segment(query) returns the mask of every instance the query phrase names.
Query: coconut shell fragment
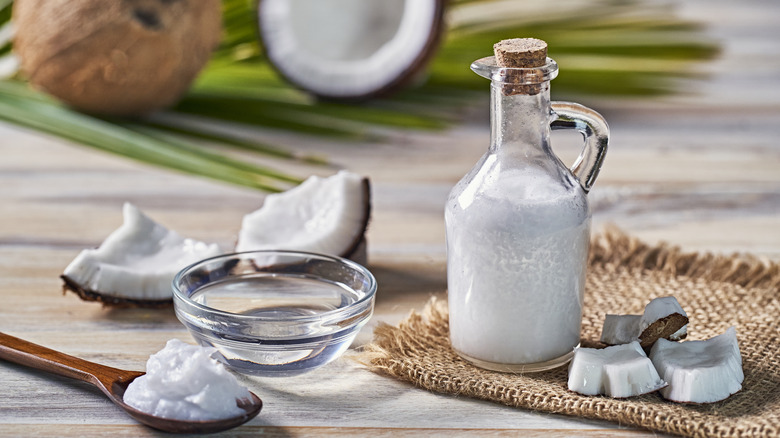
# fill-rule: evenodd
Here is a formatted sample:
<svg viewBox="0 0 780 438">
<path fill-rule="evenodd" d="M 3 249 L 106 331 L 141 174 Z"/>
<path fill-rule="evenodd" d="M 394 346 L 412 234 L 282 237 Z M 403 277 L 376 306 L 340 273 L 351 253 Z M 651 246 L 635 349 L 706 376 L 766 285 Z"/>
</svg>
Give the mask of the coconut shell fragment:
<svg viewBox="0 0 780 438">
<path fill-rule="evenodd" d="M 639 324 L 639 339 L 640 343 L 643 348 L 650 348 L 658 339 L 670 339 L 674 338 L 681 339 L 686 336 L 679 332 L 688 325 L 689 320 L 686 313 L 682 308 L 677 300 L 672 296 L 654 298 L 646 306 Z"/>
<path fill-rule="evenodd" d="M 179 0 L 171 1 L 149 0 L 14 0 L 13 16 L 16 31 L 14 50 L 21 60 L 21 69 L 33 85 L 81 111 L 103 115 L 138 116 L 175 104 L 187 90 L 218 44 L 221 33 L 221 4 L 219 0 Z"/>
<path fill-rule="evenodd" d="M 675 341 L 686 338 L 687 333 L 676 335 L 680 330 L 688 324 L 688 317 L 679 313 L 675 313 L 659 319 L 655 321 L 639 334 L 639 340 L 642 347 L 647 348 L 651 347 L 654 343 L 660 339 L 667 339 Z"/>
<path fill-rule="evenodd" d="M 171 307 L 173 303 L 171 298 L 159 299 L 137 299 L 108 295 L 96 290 L 85 288 L 73 279 L 64 274 L 59 277 L 63 280 L 63 294 L 70 292 L 74 293 L 84 301 L 90 301 L 102 303 L 104 307 L 121 308 L 162 308 Z"/>
</svg>

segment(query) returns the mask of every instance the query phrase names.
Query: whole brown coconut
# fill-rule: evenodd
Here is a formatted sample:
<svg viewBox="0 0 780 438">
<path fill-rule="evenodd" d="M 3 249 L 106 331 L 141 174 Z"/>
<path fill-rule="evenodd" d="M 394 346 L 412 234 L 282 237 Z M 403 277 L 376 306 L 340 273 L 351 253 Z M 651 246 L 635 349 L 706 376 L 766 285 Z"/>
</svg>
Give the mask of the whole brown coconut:
<svg viewBox="0 0 780 438">
<path fill-rule="evenodd" d="M 21 68 L 32 84 L 81 111 L 105 115 L 138 116 L 174 104 L 185 93 L 219 41 L 221 32 L 221 0 L 14 0 L 13 16 L 16 30 L 14 49 L 21 60 Z"/>
</svg>

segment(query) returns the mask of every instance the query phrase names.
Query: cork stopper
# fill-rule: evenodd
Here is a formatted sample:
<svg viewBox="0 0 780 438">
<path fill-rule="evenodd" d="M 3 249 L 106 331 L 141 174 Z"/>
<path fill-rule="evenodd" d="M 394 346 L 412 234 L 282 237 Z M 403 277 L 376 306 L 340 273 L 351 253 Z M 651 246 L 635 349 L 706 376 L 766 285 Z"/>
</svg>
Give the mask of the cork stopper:
<svg viewBox="0 0 780 438">
<path fill-rule="evenodd" d="M 547 44 L 545 41 L 533 38 L 516 38 L 514 39 L 502 40 L 493 46 L 497 64 L 499 67 L 520 68 L 525 68 L 540 67 L 546 65 L 547 49 Z"/>
<path fill-rule="evenodd" d="M 545 41 L 533 38 L 517 38 L 513 39 L 503 40 L 493 45 L 497 66 L 508 68 L 527 68 L 542 67 L 546 65 L 547 53 L 547 44 Z M 534 84 L 528 85 L 508 85 L 503 88 L 504 94 L 508 95 L 519 94 L 538 94 L 541 89 L 540 85 Z M 507 82 L 512 83 L 511 77 L 507 77 Z"/>
</svg>

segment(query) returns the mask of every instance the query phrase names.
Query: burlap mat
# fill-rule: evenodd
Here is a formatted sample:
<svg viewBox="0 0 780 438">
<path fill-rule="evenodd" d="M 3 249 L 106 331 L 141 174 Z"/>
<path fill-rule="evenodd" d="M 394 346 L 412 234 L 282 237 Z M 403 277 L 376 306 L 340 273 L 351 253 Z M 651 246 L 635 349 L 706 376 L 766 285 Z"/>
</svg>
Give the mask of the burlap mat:
<svg viewBox="0 0 780 438">
<path fill-rule="evenodd" d="M 721 402 L 704 405 L 685 405 L 669 402 L 654 394 L 625 399 L 583 396 L 567 391 L 567 371 L 566 367 L 538 374 L 521 375 L 500 373 L 483 370 L 463 361 L 451 350 L 448 338 L 448 316 L 446 302 L 431 300 L 421 314 L 414 312 L 397 327 L 382 325 L 375 330 L 375 341 L 364 349 L 361 359 L 373 370 L 404 380 L 431 391 L 492 401 L 520 408 L 616 422 L 621 424 L 688 436 L 778 436 L 780 432 L 780 333 L 778 329 L 780 316 L 780 265 L 750 256 L 718 256 L 682 252 L 666 245 L 652 247 L 612 229 L 593 240 L 589 263 L 582 335 L 583 345 L 596 346 L 605 313 L 641 313 L 646 303 L 654 297 L 674 295 L 690 316 L 689 339 L 704 339 L 722 333 L 730 326 L 736 326 L 745 376 L 742 391 Z"/>
</svg>

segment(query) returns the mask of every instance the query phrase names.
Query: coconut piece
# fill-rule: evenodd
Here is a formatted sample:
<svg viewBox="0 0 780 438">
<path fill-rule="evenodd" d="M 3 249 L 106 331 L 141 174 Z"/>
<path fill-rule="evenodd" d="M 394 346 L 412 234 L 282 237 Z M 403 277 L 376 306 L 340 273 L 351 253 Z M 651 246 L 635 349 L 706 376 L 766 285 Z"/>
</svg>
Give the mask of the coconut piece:
<svg viewBox="0 0 780 438">
<path fill-rule="evenodd" d="M 617 398 L 624 398 L 649 393 L 664 387 L 667 383 L 662 380 L 651 362 L 638 342 L 634 341 L 630 343 L 608 347 L 603 349 L 577 348 L 569 368 L 568 389 L 586 395 L 605 395 Z"/>
<path fill-rule="evenodd" d="M 744 377 L 741 356 L 734 326 L 729 328 L 726 332 L 710 339 L 701 341 L 672 342 L 660 338 L 651 349 L 650 357 L 659 373 L 670 385 L 660 392 L 664 398 L 681 403 L 710 403 L 722 400 L 741 390 Z"/>
<path fill-rule="evenodd" d="M 106 305 L 154 307 L 172 303 L 171 283 L 176 273 L 188 265 L 202 259 L 222 254 L 217 244 L 208 244 L 183 237 L 153 221 L 130 203 L 125 203 L 123 207 L 124 223 L 107 237 L 97 249 L 83 250 L 66 268 L 61 277 L 65 283 L 65 289 L 75 292 L 84 300 L 101 301 Z"/>
<path fill-rule="evenodd" d="M 684 339 L 687 335 L 688 316 L 679 304 L 675 297 L 670 296 L 653 299 L 646 305 L 643 315 L 606 315 L 602 329 L 601 342 L 610 345 L 627 343 L 638 339 L 643 348 L 648 348 L 654 344 L 657 339 L 662 338 L 674 340 Z"/>
<path fill-rule="evenodd" d="M 651 346 L 659 339 L 663 338 L 667 339 L 673 336 L 683 336 L 687 335 L 687 331 L 680 333 L 680 330 L 687 325 L 689 321 L 686 313 L 674 297 L 669 296 L 652 299 L 647 305 L 640 321 L 639 326 L 639 340 L 642 347 L 647 348 Z"/>
<path fill-rule="evenodd" d="M 341 171 L 335 175 L 327 178 L 312 176 L 298 186 L 285 192 L 267 196 L 262 207 L 244 217 L 236 246 L 238 252 L 254 250 L 276 249 L 306 251 L 342 256 L 365 263 L 365 233 L 369 220 L 371 207 L 370 198 L 370 187 L 368 179 L 347 171 Z"/>
<path fill-rule="evenodd" d="M 221 2 L 217 0 L 175 1 L 125 0 L 121 1 L 87 0 L 54 1 L 44 0 L 14 0 L 13 16 L 15 28 L 14 50 L 21 60 L 21 68 L 34 86 L 85 112 L 110 115 L 131 116 L 141 115 L 176 103 L 208 60 L 221 36 Z"/>
<path fill-rule="evenodd" d="M 411 82 L 421 73 L 434 54 L 443 33 L 445 0 L 332 0 L 325 2 L 318 0 L 260 0 L 258 4 L 258 16 L 261 40 L 270 63 L 291 83 L 317 96 L 328 99 L 359 100 L 390 94 Z"/>
<path fill-rule="evenodd" d="M 638 340 L 639 326 L 642 315 L 622 315 L 606 314 L 604 322 L 600 342 L 610 345 L 626 344 Z"/>
</svg>

